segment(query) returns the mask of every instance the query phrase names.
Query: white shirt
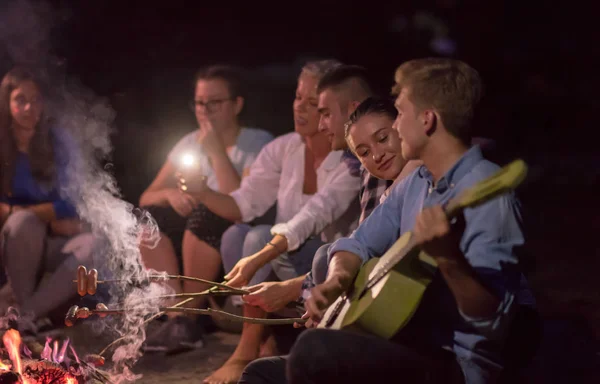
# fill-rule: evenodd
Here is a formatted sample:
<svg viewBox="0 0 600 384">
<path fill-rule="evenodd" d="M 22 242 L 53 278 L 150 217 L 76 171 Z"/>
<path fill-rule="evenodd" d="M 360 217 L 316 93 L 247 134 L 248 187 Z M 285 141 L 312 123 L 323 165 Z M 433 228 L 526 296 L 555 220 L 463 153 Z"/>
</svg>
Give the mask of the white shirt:
<svg viewBox="0 0 600 384">
<path fill-rule="evenodd" d="M 244 170 L 250 167 L 257 157 L 261 149 L 274 138 L 270 133 L 261 129 L 249 128 L 241 128 L 241 129 L 234 146 L 228 149 L 228 156 L 232 164 L 240 176 L 243 174 Z M 181 166 L 183 157 L 187 155 L 192 155 L 202 174 L 207 177 L 207 185 L 214 190 L 219 190 L 218 181 L 208 157 L 201 145 L 197 140 L 199 131 L 195 130 L 182 138 L 169 153 L 169 160 L 177 167 Z"/>
<path fill-rule="evenodd" d="M 288 251 L 294 251 L 312 235 L 321 235 L 323 242 L 330 242 L 340 237 L 348 235 L 357 225 L 360 209 L 358 194 L 360 187 L 360 177 L 350 175 L 348 167 L 342 160 L 343 151 L 331 151 L 316 171 L 317 175 L 317 193 L 313 195 L 303 194 L 305 153 L 305 143 L 300 135 L 294 132 L 279 137 L 265 146 L 250 169 L 249 175 L 243 179 L 239 189 L 231 193 L 241 212 L 243 221 L 248 222 L 263 215 L 277 201 L 277 224 L 272 228 L 271 233 L 286 236 L 288 244 Z"/>
</svg>

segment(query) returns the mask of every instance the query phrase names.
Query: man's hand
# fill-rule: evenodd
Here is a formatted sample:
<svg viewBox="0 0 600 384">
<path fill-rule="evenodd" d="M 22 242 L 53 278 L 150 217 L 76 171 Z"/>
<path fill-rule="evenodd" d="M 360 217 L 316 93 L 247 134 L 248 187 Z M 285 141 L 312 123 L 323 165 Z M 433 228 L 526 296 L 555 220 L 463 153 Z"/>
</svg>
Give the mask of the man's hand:
<svg viewBox="0 0 600 384">
<path fill-rule="evenodd" d="M 243 300 L 250 305 L 259 307 L 267 312 L 275 312 L 280 310 L 300 295 L 300 292 L 297 291 L 297 286 L 291 285 L 284 281 L 285 282 L 264 282 L 247 288 L 251 293 L 243 296 Z"/>
<path fill-rule="evenodd" d="M 201 145 L 205 153 L 210 157 L 216 155 L 220 155 L 227 152 L 221 138 L 215 130 L 212 123 L 208 120 L 203 120 L 200 124 L 199 134 L 198 135 L 197 140 Z"/>
<path fill-rule="evenodd" d="M 440 205 L 425 208 L 416 218 L 413 234 L 417 243 L 425 253 L 434 258 L 439 263 L 455 262 L 464 257 L 460 250 L 460 241 L 464 227 L 464 216 L 459 215 L 455 224 L 451 225 L 444 211 Z"/>
<path fill-rule="evenodd" d="M 256 254 L 241 259 L 233 268 L 224 278 L 227 282 L 226 284 L 232 287 L 239 288 L 247 285 L 252 278 L 256 273 L 263 265 Z"/>
<path fill-rule="evenodd" d="M 176 188 L 171 190 L 167 191 L 167 199 L 170 205 L 179 215 L 183 217 L 187 217 L 192 212 L 196 205 L 194 198 L 189 194 L 182 192 Z"/>
<path fill-rule="evenodd" d="M 322 319 L 327 309 L 344 291 L 342 284 L 337 279 L 330 279 L 321 284 L 316 286 L 310 290 L 310 296 L 305 303 L 306 313 L 301 317 L 308 320 L 303 325 L 308 328 L 316 327 Z M 301 324 L 295 323 L 294 327 L 301 327 Z"/>
</svg>

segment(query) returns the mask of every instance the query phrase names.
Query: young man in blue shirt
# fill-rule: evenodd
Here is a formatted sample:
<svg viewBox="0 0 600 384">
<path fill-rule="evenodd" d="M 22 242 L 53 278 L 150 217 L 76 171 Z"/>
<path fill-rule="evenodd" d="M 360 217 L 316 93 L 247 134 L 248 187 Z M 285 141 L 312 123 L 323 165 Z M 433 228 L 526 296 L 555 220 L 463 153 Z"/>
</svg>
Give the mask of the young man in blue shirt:
<svg viewBox="0 0 600 384">
<path fill-rule="evenodd" d="M 484 159 L 478 146 L 470 147 L 471 134 L 470 125 L 475 107 L 480 99 L 482 86 L 478 73 L 464 62 L 440 58 L 414 60 L 403 64 L 398 70 L 395 88 L 398 116 L 394 125 L 402 141 L 402 155 L 408 160 L 421 160 L 425 164 L 395 186 L 386 200 L 366 219 L 352 236 L 338 240 L 329 250 L 329 269 L 326 281 L 312 289 L 306 307 L 307 327 L 314 327 L 320 322 L 327 307 L 349 288 L 362 263 L 385 253 L 402 234 L 411 230 L 417 244 L 438 262 L 438 270 L 412 320 L 392 341 L 347 332 L 323 329 L 311 330 L 301 335 L 290 354 L 287 370 L 289 383 L 362 382 L 394 377 L 405 382 L 488 383 L 497 380 L 504 366 L 505 346 L 515 315 L 520 308 L 533 306 L 533 298 L 519 269 L 517 251 L 524 244 L 518 204 L 511 193 L 466 211 L 454 226 L 446 218 L 442 206 L 462 191 L 495 173 L 500 167 Z"/>
</svg>

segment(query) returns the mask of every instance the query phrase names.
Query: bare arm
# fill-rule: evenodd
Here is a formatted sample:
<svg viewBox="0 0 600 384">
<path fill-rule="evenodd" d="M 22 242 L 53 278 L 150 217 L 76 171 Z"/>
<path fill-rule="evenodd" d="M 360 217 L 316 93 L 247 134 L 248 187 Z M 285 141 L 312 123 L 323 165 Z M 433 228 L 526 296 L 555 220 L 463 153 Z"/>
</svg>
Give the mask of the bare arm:
<svg viewBox="0 0 600 384">
<path fill-rule="evenodd" d="M 347 291 L 352 283 L 362 264 L 362 261 L 359 256 L 350 252 L 342 251 L 334 254 L 331 259 L 326 280 L 323 284 L 326 286 L 326 295 L 331 294 L 336 296 L 328 299 L 334 300 L 343 292 Z"/>
<path fill-rule="evenodd" d="M 176 171 L 175 167 L 170 160 L 167 160 L 151 184 L 143 193 L 140 198 L 139 205 L 143 207 L 153 205 L 166 207 L 169 206 L 167 195 L 168 191 L 176 188 L 176 183 L 173 177 Z"/>
<path fill-rule="evenodd" d="M 225 150 L 210 154 L 210 159 L 219 187 L 219 191 L 224 194 L 228 194 L 233 191 L 239 188 L 241 180 L 240 176 L 237 172 L 230 160 Z"/>
<path fill-rule="evenodd" d="M 192 195 L 196 201 L 205 205 L 210 210 L 217 215 L 233 222 L 237 222 L 242 220 L 242 214 L 234 198 L 227 194 L 221 193 L 207 188 L 201 192 Z"/>
</svg>

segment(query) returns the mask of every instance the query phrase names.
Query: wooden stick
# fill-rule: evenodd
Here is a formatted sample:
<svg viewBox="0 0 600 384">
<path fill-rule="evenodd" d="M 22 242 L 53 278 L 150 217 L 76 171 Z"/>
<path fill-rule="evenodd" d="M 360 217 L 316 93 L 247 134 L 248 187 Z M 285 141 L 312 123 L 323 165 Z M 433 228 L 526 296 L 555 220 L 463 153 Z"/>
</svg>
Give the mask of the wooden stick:
<svg viewBox="0 0 600 384">
<path fill-rule="evenodd" d="M 245 294 L 249 293 L 248 291 L 226 285 L 226 283 L 219 283 L 199 278 L 192 277 L 180 275 L 167 275 L 163 276 L 159 275 L 149 275 L 149 280 L 157 281 L 166 280 L 178 280 L 198 282 L 207 284 L 212 286 L 221 288 L 232 291 L 236 291 L 240 294 Z M 127 281 L 122 279 L 110 279 L 108 280 L 98 280 L 97 284 L 105 283 L 122 282 Z M 78 280 L 73 280 L 74 283 L 78 283 Z"/>
<path fill-rule="evenodd" d="M 226 296 L 245 295 L 250 293 L 250 291 L 242 290 L 237 291 L 219 290 L 214 289 L 214 287 L 207 290 L 200 292 L 169 294 L 156 296 L 152 296 L 145 299 L 159 299 L 182 298 L 193 298 L 203 296 Z M 116 303 L 117 306 L 123 303 Z"/>
<path fill-rule="evenodd" d="M 203 315 L 218 316 L 255 324 L 274 325 L 281 325 L 297 323 L 304 323 L 305 319 L 299 318 L 271 319 L 255 318 L 240 316 L 219 310 L 215 310 L 210 308 L 206 309 L 191 308 L 173 307 L 162 307 L 159 311 L 164 312 L 186 313 Z M 128 311 L 123 309 L 91 310 L 85 308 L 86 314 L 85 318 L 93 314 L 101 316 L 125 314 Z"/>
</svg>

